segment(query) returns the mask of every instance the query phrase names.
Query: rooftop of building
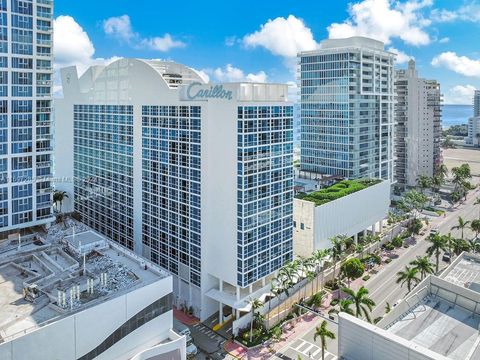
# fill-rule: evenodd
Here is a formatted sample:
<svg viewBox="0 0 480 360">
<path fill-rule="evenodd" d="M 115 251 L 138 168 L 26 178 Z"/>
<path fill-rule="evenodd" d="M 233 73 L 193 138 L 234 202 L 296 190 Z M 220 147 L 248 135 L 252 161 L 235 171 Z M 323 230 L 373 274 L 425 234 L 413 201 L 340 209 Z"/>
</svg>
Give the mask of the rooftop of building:
<svg viewBox="0 0 480 360">
<path fill-rule="evenodd" d="M 0 342 L 9 340 L 64 317 L 167 277 L 168 273 L 133 253 L 77 223 L 71 220 L 69 224 L 56 224 L 45 237 L 36 236 L 20 240 L 20 248 L 17 240 L 5 240 L 0 243 Z M 87 286 L 91 281 L 93 288 Z"/>
<path fill-rule="evenodd" d="M 317 184 L 316 188 L 321 190 L 311 190 L 311 183 L 308 183 L 308 187 L 304 185 L 302 192 L 301 183 L 307 179 L 296 179 L 296 189 L 297 191 L 296 198 L 307 201 L 313 202 L 317 206 L 319 206 L 346 196 L 365 189 L 371 186 L 381 183 L 383 180 L 375 179 L 342 180 L 337 177 L 325 177 L 327 178 L 316 179 Z"/>
<path fill-rule="evenodd" d="M 479 345 L 480 335 L 478 330 L 480 325 L 480 316 L 473 314 L 459 306 L 455 306 L 450 302 L 436 296 L 432 295 L 426 297 L 409 310 L 406 314 L 386 330 L 404 339 L 426 348 L 436 353 L 449 358 L 461 360 L 466 359 L 480 359 L 480 349 Z"/>
<path fill-rule="evenodd" d="M 474 254 L 463 253 L 439 276 L 430 275 L 424 280 L 388 314 L 377 324 L 382 329 L 403 339 L 425 348 L 441 356 L 452 359 L 480 359 L 480 283 L 480 257 Z"/>
<path fill-rule="evenodd" d="M 396 55 L 395 54 L 385 50 L 385 44 L 381 41 L 366 37 L 358 36 L 353 36 L 353 37 L 337 39 L 328 39 L 321 41 L 319 49 L 309 51 L 305 51 L 300 53 L 302 56 L 312 54 L 324 52 L 328 52 L 332 50 L 343 49 L 368 49 L 379 52 L 384 52 L 392 55 Z"/>
<path fill-rule="evenodd" d="M 453 263 L 442 273 L 440 277 L 451 283 L 480 293 L 480 257 L 473 254 L 466 254 L 466 253 L 461 256 L 457 257 Z"/>
</svg>

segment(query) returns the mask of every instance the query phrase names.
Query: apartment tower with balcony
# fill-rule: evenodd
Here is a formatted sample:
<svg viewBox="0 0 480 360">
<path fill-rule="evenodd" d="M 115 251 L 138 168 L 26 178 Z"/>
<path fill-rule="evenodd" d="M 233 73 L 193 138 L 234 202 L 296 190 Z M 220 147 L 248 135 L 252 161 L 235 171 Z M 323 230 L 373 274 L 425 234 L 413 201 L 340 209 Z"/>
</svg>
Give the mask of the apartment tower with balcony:
<svg viewBox="0 0 480 360">
<path fill-rule="evenodd" d="M 440 84 L 435 80 L 419 79 L 414 60 L 409 60 L 408 68 L 396 71 L 395 89 L 396 93 L 395 118 L 396 125 L 395 136 L 395 154 L 396 158 L 395 173 L 397 184 L 401 187 L 411 187 L 416 186 L 418 178 L 422 176 L 433 177 L 436 168 L 442 163 L 440 146 L 441 134 L 441 98 Z"/>
<path fill-rule="evenodd" d="M 53 0 L 0 0 L 0 182 L 0 230 L 4 235 L 22 228 L 49 223 L 52 219 L 52 200 L 51 189 L 52 159 L 53 155 L 51 121 L 52 85 L 52 65 L 53 59 L 52 44 Z"/>
<path fill-rule="evenodd" d="M 385 50 L 382 42 L 362 37 L 324 40 L 318 50 L 299 53 L 299 78 L 301 113 L 301 171 L 337 176 L 353 179 L 358 178 L 381 178 L 393 182 L 394 98 L 394 66 L 395 55 Z"/>
</svg>

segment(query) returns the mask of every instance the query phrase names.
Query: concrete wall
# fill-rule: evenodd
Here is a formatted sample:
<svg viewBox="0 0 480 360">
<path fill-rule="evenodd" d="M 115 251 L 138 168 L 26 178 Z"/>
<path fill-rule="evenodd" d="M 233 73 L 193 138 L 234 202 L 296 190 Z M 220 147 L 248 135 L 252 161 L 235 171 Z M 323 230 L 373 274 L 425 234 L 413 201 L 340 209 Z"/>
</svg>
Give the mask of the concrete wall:
<svg viewBox="0 0 480 360">
<path fill-rule="evenodd" d="M 168 277 L 144 287 L 140 288 L 54 322 L 13 340 L 0 345 L 0 359 L 5 360 L 75 360 L 84 355 L 96 347 L 125 322 L 141 310 L 158 299 L 172 292 L 172 279 Z M 168 338 L 173 320 L 173 311 L 168 311 L 135 330 L 100 355 L 97 359 L 123 359 L 123 355 L 147 343 L 160 342 Z"/>
<path fill-rule="evenodd" d="M 313 251 L 320 249 L 330 248 L 331 244 L 329 239 L 336 235 L 341 235 L 353 236 L 387 217 L 390 204 L 390 184 L 386 181 L 380 183 L 323 205 L 312 208 L 313 203 L 298 199 L 294 199 L 294 220 L 296 224 L 294 231 L 294 255 L 310 256 Z M 304 223 L 304 230 L 300 229 Z"/>
<path fill-rule="evenodd" d="M 388 332 L 378 327 L 356 318 L 345 313 L 339 313 L 339 327 L 338 342 L 339 358 L 347 360 L 447 360 L 447 358 L 437 354 L 421 346 L 416 345 L 394 334 Z"/>
</svg>

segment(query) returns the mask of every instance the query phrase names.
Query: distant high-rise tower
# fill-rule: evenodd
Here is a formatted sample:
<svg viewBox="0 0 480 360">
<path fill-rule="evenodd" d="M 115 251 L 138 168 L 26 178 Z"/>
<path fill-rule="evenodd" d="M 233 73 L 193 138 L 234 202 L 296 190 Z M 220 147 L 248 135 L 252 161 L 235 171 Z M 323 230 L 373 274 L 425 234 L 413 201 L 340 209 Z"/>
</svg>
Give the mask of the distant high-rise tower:
<svg viewBox="0 0 480 360">
<path fill-rule="evenodd" d="M 51 192 L 52 156 L 51 110 L 52 94 L 52 34 L 53 0 L 0 0 L 0 25 L 2 34 L 0 44 L 0 232 L 4 232 L 46 223 L 52 221 L 52 196 Z"/>
<path fill-rule="evenodd" d="M 342 176 L 348 178 L 378 178 L 387 179 L 393 182 L 394 95 L 394 72 L 393 67 L 395 54 L 385 51 L 383 42 L 361 37 L 323 41 L 319 50 L 300 53 L 301 131 L 301 170 L 318 173 Z"/>
<path fill-rule="evenodd" d="M 418 78 L 418 74 L 415 68 L 415 62 L 411 59 L 406 70 L 397 70 L 396 75 L 395 88 L 397 100 L 395 107 L 395 120 L 396 124 L 395 151 L 396 158 L 395 169 L 396 180 L 400 185 L 415 186 L 420 175 L 433 176 L 435 169 L 441 162 L 440 142 L 441 132 L 441 99 L 440 86 L 437 81 Z"/>
<path fill-rule="evenodd" d="M 474 95 L 474 117 L 480 117 L 480 90 L 475 90 Z"/>
</svg>

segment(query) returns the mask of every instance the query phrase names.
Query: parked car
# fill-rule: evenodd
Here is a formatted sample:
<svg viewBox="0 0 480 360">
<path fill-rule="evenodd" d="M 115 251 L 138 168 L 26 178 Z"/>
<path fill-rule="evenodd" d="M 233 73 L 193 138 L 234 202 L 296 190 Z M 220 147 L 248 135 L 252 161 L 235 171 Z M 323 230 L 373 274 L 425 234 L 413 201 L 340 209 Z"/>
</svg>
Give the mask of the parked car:
<svg viewBox="0 0 480 360">
<path fill-rule="evenodd" d="M 438 229 L 432 229 L 430 232 L 430 236 L 433 236 L 439 234 L 439 233 Z"/>
<path fill-rule="evenodd" d="M 450 252 L 444 252 L 443 256 L 442 257 L 442 261 L 446 262 L 450 262 L 451 258 L 451 256 Z"/>
<path fill-rule="evenodd" d="M 180 322 L 178 320 L 174 319 L 174 329 L 179 335 L 187 337 L 186 338 L 186 346 L 187 358 L 195 358 L 198 352 L 198 350 L 193 341 L 190 330 L 189 328 Z"/>
</svg>

